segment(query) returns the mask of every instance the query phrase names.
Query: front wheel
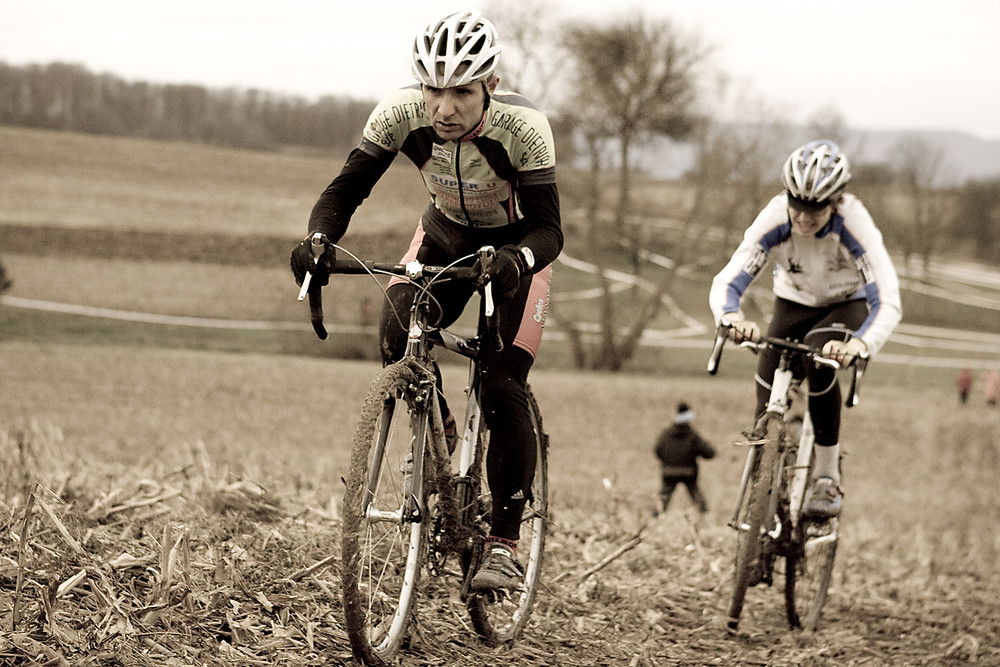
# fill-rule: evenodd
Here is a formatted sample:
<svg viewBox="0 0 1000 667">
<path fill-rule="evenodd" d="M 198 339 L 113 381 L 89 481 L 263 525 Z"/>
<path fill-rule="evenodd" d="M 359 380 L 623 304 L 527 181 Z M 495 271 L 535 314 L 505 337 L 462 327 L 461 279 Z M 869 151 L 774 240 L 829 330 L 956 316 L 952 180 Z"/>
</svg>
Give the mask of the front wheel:
<svg viewBox="0 0 1000 667">
<path fill-rule="evenodd" d="M 345 625 L 355 657 L 367 665 L 381 665 L 398 650 L 404 638 L 416 596 L 416 587 L 426 547 L 426 524 L 421 514 L 424 489 L 422 473 L 429 418 L 426 401 L 413 400 L 418 392 L 426 392 L 427 380 L 409 366 L 397 363 L 384 368 L 376 377 L 365 399 L 354 442 L 343 508 L 342 549 L 342 578 Z"/>
<path fill-rule="evenodd" d="M 522 517 L 518 551 L 526 557 L 523 583 L 516 590 L 490 596 L 482 594 L 471 594 L 466 601 L 474 627 L 488 645 L 497 645 L 514 640 L 521 632 L 527 623 L 540 584 L 544 547 L 549 517 L 548 512 L 548 490 L 547 465 L 548 435 L 544 432 L 540 412 L 536 401 L 529 388 L 528 397 L 537 458 L 531 491 L 531 497 L 525 507 Z"/>
<path fill-rule="evenodd" d="M 767 527 L 767 516 L 770 508 L 775 466 L 784 434 L 784 424 L 780 417 L 768 414 L 763 417 L 754 432 L 756 443 L 756 456 L 749 480 L 743 507 L 739 513 L 736 528 L 738 532 L 733 586 L 728 612 L 727 625 L 730 630 L 737 630 L 748 588 L 760 582 L 766 566 L 762 561 L 762 545 Z"/>
<path fill-rule="evenodd" d="M 838 519 L 834 518 L 822 523 L 804 521 L 796 530 L 797 553 L 789 555 L 786 560 L 786 586 L 785 590 L 786 610 L 790 626 L 810 630 L 816 630 L 832 577 L 832 573 L 838 544 Z"/>
</svg>

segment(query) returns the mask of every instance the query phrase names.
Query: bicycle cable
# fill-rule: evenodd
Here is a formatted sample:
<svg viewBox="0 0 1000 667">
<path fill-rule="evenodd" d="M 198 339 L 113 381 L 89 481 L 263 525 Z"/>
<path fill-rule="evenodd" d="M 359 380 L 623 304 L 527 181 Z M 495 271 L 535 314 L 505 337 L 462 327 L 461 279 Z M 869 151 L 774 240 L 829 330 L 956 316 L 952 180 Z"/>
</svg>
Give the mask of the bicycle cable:
<svg viewBox="0 0 1000 667">
<path fill-rule="evenodd" d="M 369 269 L 367 264 L 350 251 L 336 244 L 330 244 L 336 251 L 343 252 L 361 266 L 377 285 L 387 303 L 391 304 L 386 287 L 379 281 L 377 275 L 382 275 L 399 278 L 414 286 L 419 292 L 419 298 L 428 302 L 432 302 L 437 308 L 438 313 L 444 313 L 439 300 L 429 291 L 431 286 L 439 282 L 444 282 L 451 279 L 440 277 L 444 272 L 455 267 L 461 262 L 474 258 L 475 254 L 469 254 L 459 258 L 444 266 L 439 273 L 424 284 L 419 283 L 405 275 L 400 275 L 387 271 Z M 405 331 L 407 328 L 396 308 L 392 308 L 392 313 L 401 329 Z M 440 318 L 439 314 L 438 321 L 430 326 L 434 329 L 439 328 Z"/>
</svg>

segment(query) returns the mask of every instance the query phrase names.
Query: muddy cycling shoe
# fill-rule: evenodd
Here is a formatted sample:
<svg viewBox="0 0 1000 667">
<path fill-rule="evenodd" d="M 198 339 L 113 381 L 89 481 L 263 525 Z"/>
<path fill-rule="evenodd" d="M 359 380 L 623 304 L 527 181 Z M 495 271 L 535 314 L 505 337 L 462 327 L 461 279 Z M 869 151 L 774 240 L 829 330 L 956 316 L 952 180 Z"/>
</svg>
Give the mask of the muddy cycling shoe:
<svg viewBox="0 0 1000 667">
<path fill-rule="evenodd" d="M 830 476 L 820 476 L 813 484 L 811 493 L 804 510 L 803 515 L 807 518 L 819 520 L 829 519 L 838 516 L 842 510 L 843 493 Z"/>
<path fill-rule="evenodd" d="M 484 560 L 471 582 L 470 589 L 474 592 L 482 592 L 495 591 L 501 589 L 513 590 L 521 583 L 524 574 L 523 569 L 516 559 L 513 551 L 504 545 L 497 543 L 491 544 Z"/>
<path fill-rule="evenodd" d="M 748 580 L 748 586 L 753 587 L 763 583 L 769 586 L 773 584 L 773 574 L 772 570 L 774 558 L 773 551 L 773 545 L 769 539 L 765 538 L 761 552 L 750 570 Z"/>
<path fill-rule="evenodd" d="M 457 424 L 455 418 L 451 413 L 443 419 L 443 425 L 445 436 L 446 444 L 449 455 L 453 454 L 457 447 L 458 440 L 457 429 Z"/>
<path fill-rule="evenodd" d="M 754 587 L 765 581 L 766 569 L 762 561 L 758 560 L 751 568 L 747 583 L 748 587 Z"/>
</svg>

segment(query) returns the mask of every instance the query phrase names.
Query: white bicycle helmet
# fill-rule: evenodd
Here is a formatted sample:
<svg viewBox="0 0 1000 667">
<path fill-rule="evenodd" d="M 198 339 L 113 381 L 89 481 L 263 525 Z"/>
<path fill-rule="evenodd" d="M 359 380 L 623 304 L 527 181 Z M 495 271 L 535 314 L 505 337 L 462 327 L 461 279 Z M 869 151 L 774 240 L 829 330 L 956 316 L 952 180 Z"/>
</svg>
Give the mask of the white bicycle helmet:
<svg viewBox="0 0 1000 667">
<path fill-rule="evenodd" d="M 782 184 L 790 196 L 803 202 L 825 204 L 843 192 L 851 176 L 849 162 L 836 144 L 827 140 L 817 140 L 804 145 L 795 150 L 786 161 L 782 170 Z"/>
<path fill-rule="evenodd" d="M 416 79 L 425 85 L 435 88 L 455 87 L 490 79 L 497 67 L 501 51 L 498 45 L 498 36 L 494 26 L 477 11 L 467 10 L 447 14 L 433 21 L 415 37 L 412 70 Z"/>
</svg>

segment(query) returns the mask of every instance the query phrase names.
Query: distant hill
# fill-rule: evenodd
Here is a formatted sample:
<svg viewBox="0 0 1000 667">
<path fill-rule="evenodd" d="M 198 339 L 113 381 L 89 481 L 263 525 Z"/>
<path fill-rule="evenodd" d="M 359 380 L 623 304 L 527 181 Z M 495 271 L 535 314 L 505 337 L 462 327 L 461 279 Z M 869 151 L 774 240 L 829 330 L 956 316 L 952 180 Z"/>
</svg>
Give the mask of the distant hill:
<svg viewBox="0 0 1000 667">
<path fill-rule="evenodd" d="M 904 140 L 918 140 L 926 142 L 933 150 L 940 149 L 944 158 L 940 171 L 941 185 L 959 185 L 970 180 L 1000 178 L 1000 140 L 984 140 L 965 133 L 950 131 L 907 131 L 849 130 L 847 140 L 842 144 L 853 164 L 892 163 L 892 151 Z M 694 163 L 695 151 L 691 145 L 661 139 L 650 142 L 644 149 L 639 150 L 637 161 L 642 170 L 657 178 L 670 179 L 678 178 L 691 169 Z M 815 138 L 805 128 L 796 128 L 790 132 L 790 140 L 786 146 L 775 147 L 774 172 L 776 175 L 787 154 L 796 146 Z"/>
<path fill-rule="evenodd" d="M 872 163 L 889 161 L 892 150 L 902 141 L 912 139 L 924 140 L 929 146 L 943 151 L 943 164 L 941 169 L 942 185 L 961 184 L 969 180 L 987 179 L 1000 177 L 1000 140 L 984 140 L 968 134 L 954 131 L 856 131 L 851 134 L 853 144 L 855 138 L 860 149 L 856 159 Z"/>
</svg>

